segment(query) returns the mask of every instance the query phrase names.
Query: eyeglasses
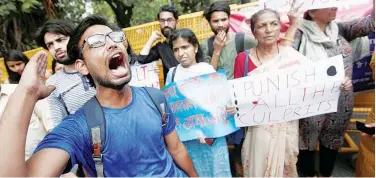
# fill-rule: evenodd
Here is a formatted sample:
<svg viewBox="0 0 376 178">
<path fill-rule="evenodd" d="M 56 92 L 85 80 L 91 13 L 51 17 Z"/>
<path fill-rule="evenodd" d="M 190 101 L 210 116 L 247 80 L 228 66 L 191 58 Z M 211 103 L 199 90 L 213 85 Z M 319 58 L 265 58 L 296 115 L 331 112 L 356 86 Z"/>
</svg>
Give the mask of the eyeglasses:
<svg viewBox="0 0 376 178">
<path fill-rule="evenodd" d="M 114 31 L 106 34 L 97 34 L 87 37 L 84 41 L 83 46 L 84 46 L 86 42 L 88 44 L 90 48 L 96 48 L 104 46 L 106 43 L 106 37 L 108 36 L 112 41 L 116 43 L 123 42 L 125 41 L 125 36 L 123 31 Z"/>
<path fill-rule="evenodd" d="M 169 24 L 176 21 L 174 20 L 176 19 L 170 18 L 166 19 L 159 19 L 160 24 L 165 24 L 166 21 L 168 24 Z"/>
</svg>

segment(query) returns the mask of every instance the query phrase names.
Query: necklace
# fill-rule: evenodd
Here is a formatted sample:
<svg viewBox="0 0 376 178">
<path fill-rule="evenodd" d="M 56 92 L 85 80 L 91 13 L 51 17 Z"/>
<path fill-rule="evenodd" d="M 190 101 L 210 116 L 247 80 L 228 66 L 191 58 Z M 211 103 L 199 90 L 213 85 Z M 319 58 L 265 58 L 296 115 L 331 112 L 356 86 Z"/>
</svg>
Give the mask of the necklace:
<svg viewBox="0 0 376 178">
<path fill-rule="evenodd" d="M 262 66 L 263 64 L 260 59 L 258 55 L 257 48 L 256 46 L 256 53 L 257 59 Z M 279 48 L 277 44 L 277 48 L 278 52 L 277 54 L 279 54 Z"/>
</svg>

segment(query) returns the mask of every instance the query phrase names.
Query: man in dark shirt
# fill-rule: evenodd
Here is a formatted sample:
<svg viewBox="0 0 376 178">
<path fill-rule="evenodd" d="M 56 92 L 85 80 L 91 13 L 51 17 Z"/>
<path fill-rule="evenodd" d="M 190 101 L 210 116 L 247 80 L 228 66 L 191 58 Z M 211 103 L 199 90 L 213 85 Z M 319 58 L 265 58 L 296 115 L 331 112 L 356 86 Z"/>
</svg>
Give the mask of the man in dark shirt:
<svg viewBox="0 0 376 178">
<path fill-rule="evenodd" d="M 173 52 L 168 43 L 169 36 L 176 28 L 178 21 L 178 10 L 173 6 L 169 5 L 165 5 L 161 7 L 157 16 L 158 20 L 160 23 L 161 32 L 159 31 L 153 31 L 149 39 L 143 48 L 138 58 L 138 62 L 142 64 L 149 63 L 160 59 L 162 60 L 163 68 L 164 79 L 166 79 L 167 74 L 170 68 L 175 67 L 180 63 L 175 59 Z M 163 38 L 163 35 L 167 40 L 163 42 L 159 42 L 154 46 L 152 46 L 154 42 Z"/>
</svg>

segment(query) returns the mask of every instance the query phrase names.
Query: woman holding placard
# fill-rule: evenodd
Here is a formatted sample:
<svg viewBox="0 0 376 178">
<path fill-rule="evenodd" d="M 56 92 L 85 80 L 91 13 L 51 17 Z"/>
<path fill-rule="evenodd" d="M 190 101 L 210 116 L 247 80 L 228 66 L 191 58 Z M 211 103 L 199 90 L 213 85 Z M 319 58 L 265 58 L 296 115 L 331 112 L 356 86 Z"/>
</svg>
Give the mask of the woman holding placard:
<svg viewBox="0 0 376 178">
<path fill-rule="evenodd" d="M 200 47 L 197 39 L 194 33 L 189 28 L 181 28 L 173 32 L 170 37 L 170 46 L 171 46 L 175 57 L 180 64 L 176 67 L 171 68 L 167 74 L 166 85 L 170 83 L 202 75 L 216 72 L 214 68 L 210 64 L 202 62 L 203 60 L 203 53 Z M 230 165 L 227 145 L 225 136 L 214 139 L 206 139 L 199 135 L 198 136 L 198 140 L 192 140 L 183 142 L 193 162 L 195 169 L 200 177 L 231 177 Z M 234 106 L 226 106 L 226 113 L 234 115 L 236 111 Z"/>
<path fill-rule="evenodd" d="M 309 10 L 305 12 L 302 24 L 295 36 L 293 47 L 312 61 L 324 60 L 332 56 L 342 55 L 345 69 L 345 73 L 347 81 L 343 82 L 341 86 L 346 90 L 342 91 L 338 103 L 337 113 L 333 113 L 301 119 L 299 122 L 300 133 L 299 138 L 299 164 L 303 174 L 310 177 L 317 176 L 314 167 L 314 153 L 319 142 L 320 144 L 320 163 L 319 170 L 320 176 L 330 177 L 332 174 L 337 154 L 343 143 L 344 135 L 352 113 L 354 100 L 351 82 L 353 61 L 351 53 L 350 41 L 358 37 L 366 36 L 375 30 L 374 21 L 374 9 L 372 16 L 345 22 L 338 23 L 334 21 L 336 17 L 337 7 L 330 8 Z"/>
<path fill-rule="evenodd" d="M 242 160 L 245 177 L 298 177 L 296 166 L 298 151 L 298 120 L 281 123 L 248 127 L 242 150 Z M 236 57 L 234 69 L 234 78 L 239 78 L 245 76 L 251 76 L 256 73 L 260 73 L 273 72 L 273 69 L 278 65 L 289 63 L 294 60 L 298 60 L 305 57 L 291 47 L 292 43 L 292 38 L 300 24 L 297 12 L 301 5 L 296 8 L 294 2 L 288 16 L 291 23 L 291 25 L 286 34 L 285 40 L 278 44 L 281 27 L 279 14 L 275 11 L 268 9 L 261 10 L 254 14 L 251 19 L 251 29 L 258 42 L 258 46 L 241 53 Z"/>
</svg>

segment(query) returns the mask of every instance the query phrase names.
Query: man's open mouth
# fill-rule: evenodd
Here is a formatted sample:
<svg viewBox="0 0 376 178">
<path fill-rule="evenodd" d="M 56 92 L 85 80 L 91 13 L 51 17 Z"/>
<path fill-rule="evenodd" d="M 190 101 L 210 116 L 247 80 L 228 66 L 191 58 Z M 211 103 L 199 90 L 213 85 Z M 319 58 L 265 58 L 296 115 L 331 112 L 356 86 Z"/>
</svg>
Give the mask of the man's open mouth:
<svg viewBox="0 0 376 178">
<path fill-rule="evenodd" d="M 108 66 L 112 74 L 118 77 L 122 77 L 126 75 L 128 71 L 128 70 L 125 64 L 125 57 L 123 53 L 119 52 L 114 54 L 113 55 L 109 61 Z"/>
</svg>

